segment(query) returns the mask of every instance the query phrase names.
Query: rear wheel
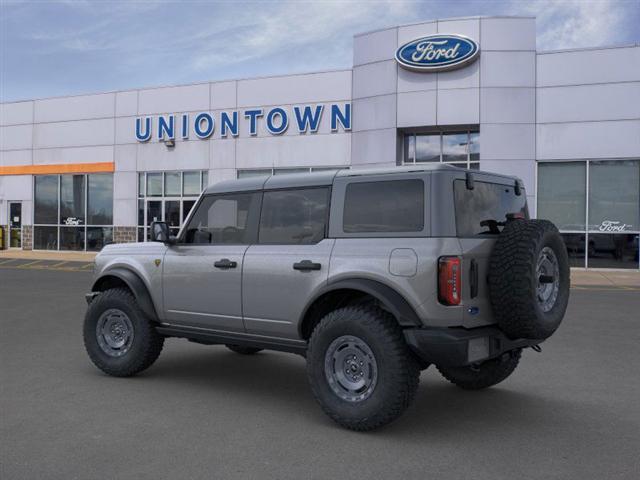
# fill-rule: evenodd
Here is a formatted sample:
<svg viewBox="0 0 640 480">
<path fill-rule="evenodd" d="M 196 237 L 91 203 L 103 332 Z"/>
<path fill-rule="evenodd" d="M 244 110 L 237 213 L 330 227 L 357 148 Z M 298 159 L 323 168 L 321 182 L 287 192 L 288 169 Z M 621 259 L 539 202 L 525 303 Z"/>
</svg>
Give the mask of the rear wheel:
<svg viewBox="0 0 640 480">
<path fill-rule="evenodd" d="M 263 350 L 260 348 L 251 347 L 238 345 L 228 344 L 224 345 L 230 350 L 236 353 L 246 355 L 253 355 Z"/>
<path fill-rule="evenodd" d="M 83 332 L 85 348 L 92 362 L 101 370 L 109 375 L 122 377 L 135 375 L 152 365 L 158 357 L 163 347 L 164 337 L 158 334 L 152 322 L 147 318 L 138 305 L 134 297 L 129 290 L 121 288 L 106 290 L 94 299 L 89 306 L 85 316 Z"/>
<path fill-rule="evenodd" d="M 313 331 L 307 353 L 307 370 L 312 392 L 326 414 L 343 427 L 359 431 L 371 430 L 382 426 L 398 418 L 410 404 L 417 390 L 420 370 L 418 364 L 406 345 L 401 330 L 392 316 L 383 310 L 369 306 L 339 308 L 325 316 Z"/>
<path fill-rule="evenodd" d="M 477 390 L 487 388 L 497 384 L 506 379 L 514 371 L 518 364 L 521 356 L 521 350 L 519 349 L 504 354 L 497 358 L 486 361 L 478 365 L 473 365 L 462 367 L 444 367 L 438 366 L 437 368 L 444 378 L 463 389 L 472 390 Z"/>
</svg>

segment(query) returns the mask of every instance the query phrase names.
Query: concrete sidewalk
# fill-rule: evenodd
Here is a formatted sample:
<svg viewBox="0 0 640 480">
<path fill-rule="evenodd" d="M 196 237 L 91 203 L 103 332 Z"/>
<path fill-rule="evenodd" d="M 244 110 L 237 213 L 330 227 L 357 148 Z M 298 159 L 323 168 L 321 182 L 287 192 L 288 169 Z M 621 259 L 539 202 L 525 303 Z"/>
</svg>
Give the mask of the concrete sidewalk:
<svg viewBox="0 0 640 480">
<path fill-rule="evenodd" d="M 640 271 L 634 270 L 627 271 L 623 270 L 587 270 L 580 268 L 571 268 L 571 285 L 575 287 L 586 286 L 627 287 L 633 287 L 640 288 Z M 41 260 L 81 262 L 92 263 L 97 253 L 83 252 L 57 252 L 35 251 L 9 250 L 4 250 L 0 252 L 0 259 Z"/>
<path fill-rule="evenodd" d="M 624 287 L 640 287 L 640 271 L 636 270 L 587 270 L 580 268 L 571 268 L 571 286 L 601 286 Z"/>
<path fill-rule="evenodd" d="M 13 259 L 36 260 L 48 260 L 69 261 L 92 262 L 97 254 L 97 252 L 61 252 L 39 251 L 13 250 L 0 250 L 0 259 Z"/>
</svg>

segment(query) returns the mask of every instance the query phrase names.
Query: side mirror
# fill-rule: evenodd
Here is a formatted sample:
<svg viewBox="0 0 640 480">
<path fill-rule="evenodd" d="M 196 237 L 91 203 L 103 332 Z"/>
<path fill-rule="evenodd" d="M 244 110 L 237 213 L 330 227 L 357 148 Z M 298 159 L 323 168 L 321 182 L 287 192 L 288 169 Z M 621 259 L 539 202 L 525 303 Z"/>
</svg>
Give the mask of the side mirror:
<svg viewBox="0 0 640 480">
<path fill-rule="evenodd" d="M 150 231 L 151 241 L 155 242 L 170 243 L 170 233 L 168 225 L 166 222 L 152 222 L 151 225 L 151 233 Z"/>
</svg>

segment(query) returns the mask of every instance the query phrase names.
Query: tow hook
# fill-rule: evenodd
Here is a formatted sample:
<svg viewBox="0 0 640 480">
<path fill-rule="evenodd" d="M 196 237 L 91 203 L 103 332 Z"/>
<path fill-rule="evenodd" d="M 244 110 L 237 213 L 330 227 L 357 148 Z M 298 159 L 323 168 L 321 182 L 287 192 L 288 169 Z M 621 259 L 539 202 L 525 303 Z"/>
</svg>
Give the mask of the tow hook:
<svg viewBox="0 0 640 480">
<path fill-rule="evenodd" d="M 541 348 L 540 345 L 531 345 L 530 348 L 536 352 L 540 353 L 541 352 Z"/>
</svg>

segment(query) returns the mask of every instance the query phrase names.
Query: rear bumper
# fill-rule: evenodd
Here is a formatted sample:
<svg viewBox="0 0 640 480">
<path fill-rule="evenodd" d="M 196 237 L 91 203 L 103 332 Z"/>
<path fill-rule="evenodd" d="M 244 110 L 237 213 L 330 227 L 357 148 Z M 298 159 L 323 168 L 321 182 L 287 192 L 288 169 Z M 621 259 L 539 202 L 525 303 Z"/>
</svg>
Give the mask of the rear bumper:
<svg viewBox="0 0 640 480">
<path fill-rule="evenodd" d="M 452 367 L 457 366 L 464 366 L 483 361 L 500 356 L 504 353 L 515 349 L 527 347 L 539 344 L 540 340 L 519 339 L 513 340 L 506 337 L 499 328 L 493 326 L 470 329 L 458 328 L 412 328 L 404 330 L 405 339 L 411 350 L 425 362 L 432 364 Z"/>
</svg>

